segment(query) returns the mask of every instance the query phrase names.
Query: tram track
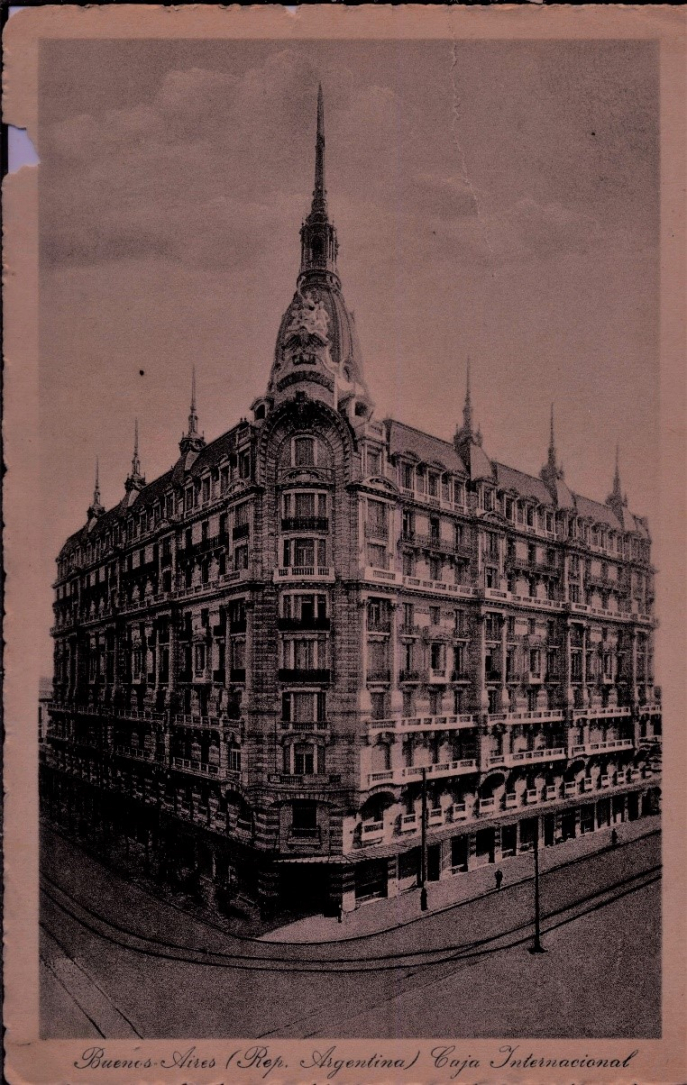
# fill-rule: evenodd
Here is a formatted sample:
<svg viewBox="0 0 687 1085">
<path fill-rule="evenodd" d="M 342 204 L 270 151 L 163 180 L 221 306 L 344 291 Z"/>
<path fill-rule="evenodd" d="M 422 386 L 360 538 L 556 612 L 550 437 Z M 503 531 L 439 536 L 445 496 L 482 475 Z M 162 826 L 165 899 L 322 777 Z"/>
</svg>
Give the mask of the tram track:
<svg viewBox="0 0 687 1085">
<path fill-rule="evenodd" d="M 328 972 L 357 973 L 419 969 L 513 947 L 530 937 L 532 922 L 530 918 L 505 929 L 458 945 L 454 943 L 430 948 L 354 957 L 333 956 L 307 958 L 302 955 L 308 950 L 307 944 L 300 944 L 300 956 L 279 954 L 283 947 L 276 943 L 274 952 L 248 955 L 185 945 L 149 935 L 138 934 L 115 922 L 80 901 L 60 885 L 45 876 L 41 891 L 50 904 L 93 935 L 119 947 L 147 956 L 191 964 L 245 971 L 315 973 Z M 542 928 L 544 933 L 659 880 L 661 867 L 659 863 L 575 898 L 543 913 Z M 41 925 L 51 934 L 50 926 L 42 918 Z M 260 947 L 265 950 L 267 943 L 261 942 Z"/>
</svg>

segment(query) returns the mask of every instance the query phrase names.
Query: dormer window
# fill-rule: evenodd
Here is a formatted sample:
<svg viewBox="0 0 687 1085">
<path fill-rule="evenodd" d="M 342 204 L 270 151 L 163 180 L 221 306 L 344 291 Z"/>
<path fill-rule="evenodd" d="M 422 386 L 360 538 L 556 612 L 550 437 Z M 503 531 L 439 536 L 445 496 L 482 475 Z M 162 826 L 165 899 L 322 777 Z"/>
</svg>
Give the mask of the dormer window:
<svg viewBox="0 0 687 1085">
<path fill-rule="evenodd" d="M 381 450 L 367 447 L 367 461 L 368 475 L 377 475 L 381 473 L 382 467 L 382 459 Z"/>
</svg>

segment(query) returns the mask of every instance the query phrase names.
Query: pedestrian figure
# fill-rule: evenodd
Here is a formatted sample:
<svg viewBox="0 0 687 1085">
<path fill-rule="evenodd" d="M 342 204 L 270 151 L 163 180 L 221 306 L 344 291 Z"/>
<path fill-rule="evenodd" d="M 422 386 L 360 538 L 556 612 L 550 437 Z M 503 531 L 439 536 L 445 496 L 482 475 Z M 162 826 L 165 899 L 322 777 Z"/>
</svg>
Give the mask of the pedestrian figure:
<svg viewBox="0 0 687 1085">
<path fill-rule="evenodd" d="M 500 890 L 503 880 L 503 873 L 501 869 L 496 869 L 495 875 L 496 889 Z"/>
<path fill-rule="evenodd" d="M 617 831 L 614 827 L 611 834 L 611 846 L 615 848 L 618 843 L 618 835 Z"/>
<path fill-rule="evenodd" d="M 343 902 L 339 901 L 338 905 L 337 914 L 337 919 L 338 923 L 343 923 Z"/>
</svg>

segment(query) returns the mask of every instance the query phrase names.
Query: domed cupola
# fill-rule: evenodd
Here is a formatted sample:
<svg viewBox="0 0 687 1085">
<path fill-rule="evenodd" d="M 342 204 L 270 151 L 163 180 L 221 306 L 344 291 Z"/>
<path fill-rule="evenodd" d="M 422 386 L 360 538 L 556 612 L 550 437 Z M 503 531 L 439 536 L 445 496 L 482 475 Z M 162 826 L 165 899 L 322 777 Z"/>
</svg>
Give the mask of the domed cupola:
<svg viewBox="0 0 687 1085">
<path fill-rule="evenodd" d="M 325 183 L 325 149 L 323 97 L 321 87 L 318 93 L 315 180 L 311 209 L 301 228 L 301 264 L 295 294 L 281 321 L 266 399 L 271 405 L 295 397 L 297 391 L 326 402 L 348 416 L 353 425 L 368 420 L 373 408 L 362 374 L 362 357 L 353 315 L 345 305 L 336 263 L 338 244 L 335 228 L 328 217 Z"/>
</svg>

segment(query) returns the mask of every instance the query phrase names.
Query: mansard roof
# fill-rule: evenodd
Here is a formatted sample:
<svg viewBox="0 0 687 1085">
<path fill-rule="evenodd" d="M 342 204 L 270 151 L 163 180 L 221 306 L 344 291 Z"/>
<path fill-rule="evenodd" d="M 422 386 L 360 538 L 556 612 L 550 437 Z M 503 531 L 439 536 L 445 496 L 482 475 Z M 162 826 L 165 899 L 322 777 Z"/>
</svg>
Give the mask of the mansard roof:
<svg viewBox="0 0 687 1085">
<path fill-rule="evenodd" d="M 575 494 L 575 499 L 578 515 L 589 519 L 596 523 L 603 523 L 617 531 L 622 531 L 622 526 L 618 518 L 609 506 L 600 502 Z"/>
<path fill-rule="evenodd" d="M 498 462 L 494 461 L 497 487 L 504 490 L 514 491 L 521 496 L 532 499 L 541 504 L 553 504 L 551 494 L 547 487 L 541 479 L 512 468 Z"/>
<path fill-rule="evenodd" d="M 465 475 L 467 473 L 465 465 L 457 453 L 452 443 L 432 436 L 398 421 L 386 418 L 390 455 L 409 455 L 426 464 L 434 464 L 445 470 Z"/>
</svg>

